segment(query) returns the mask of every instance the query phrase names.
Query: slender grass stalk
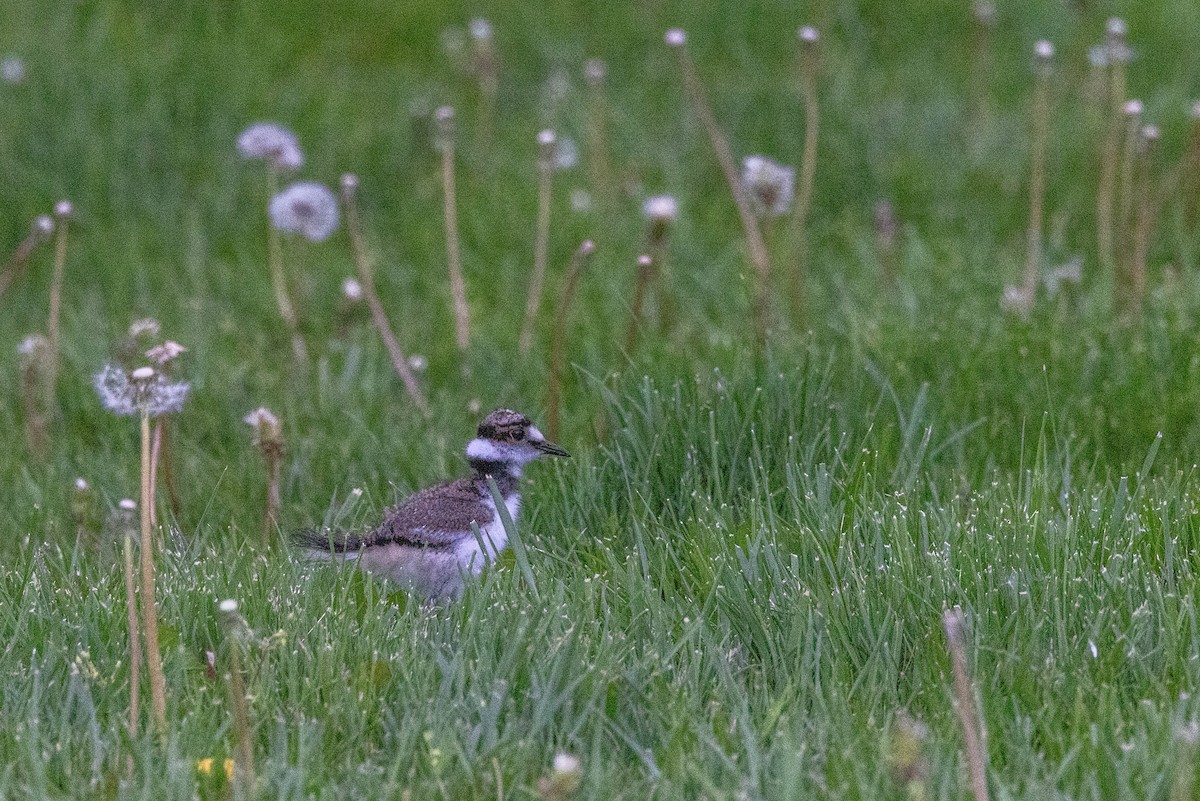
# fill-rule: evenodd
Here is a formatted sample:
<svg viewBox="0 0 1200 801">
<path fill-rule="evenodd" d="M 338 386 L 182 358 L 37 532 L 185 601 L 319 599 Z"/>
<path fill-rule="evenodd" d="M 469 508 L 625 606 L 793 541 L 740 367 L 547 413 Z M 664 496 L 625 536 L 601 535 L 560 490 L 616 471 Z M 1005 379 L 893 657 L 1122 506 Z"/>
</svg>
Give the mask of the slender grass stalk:
<svg viewBox="0 0 1200 801">
<path fill-rule="evenodd" d="M 1046 40 L 1040 40 L 1035 44 L 1036 74 L 1031 120 L 1031 164 L 1029 198 L 1029 217 L 1023 289 L 1027 296 L 1034 297 L 1036 293 L 1042 258 L 1042 244 L 1044 224 L 1044 207 L 1046 176 L 1047 145 L 1050 111 L 1050 89 L 1051 67 L 1054 51 L 1053 44 Z"/>
<path fill-rule="evenodd" d="M 963 630 L 963 614 L 959 608 L 945 611 L 943 618 L 943 624 L 952 663 L 954 693 L 956 710 L 964 733 L 964 741 L 973 794 L 975 801 L 989 801 L 986 773 L 985 735 L 974 702 L 974 692 L 969 674 Z"/>
<path fill-rule="evenodd" d="M 141 502 L 140 514 L 141 542 L 141 608 L 147 658 L 147 668 L 150 684 L 151 710 L 156 729 L 160 735 L 165 736 L 167 727 L 166 714 L 166 682 L 159 649 L 158 628 L 158 612 L 156 602 L 154 552 L 152 533 L 151 510 L 154 504 L 150 470 L 151 430 L 149 411 L 143 410 L 140 416 L 141 424 Z"/>
<path fill-rule="evenodd" d="M 1114 275 L 1116 262 L 1114 248 L 1115 240 L 1114 226 L 1115 204 L 1114 198 L 1122 137 L 1125 126 L 1123 111 L 1126 98 L 1125 63 L 1127 59 L 1126 28 L 1124 21 L 1115 17 L 1108 20 L 1106 50 L 1109 67 L 1108 99 L 1109 105 L 1107 128 L 1101 160 L 1097 197 L 1097 247 L 1099 262 L 1107 275 Z"/>
<path fill-rule="evenodd" d="M 1153 152 L 1160 136 L 1158 127 L 1148 125 L 1143 127 L 1138 136 L 1139 141 L 1135 182 L 1135 219 L 1133 235 L 1132 257 L 1130 265 L 1128 311 L 1133 316 L 1140 316 L 1146 292 L 1150 241 L 1157 210 L 1157 197 L 1154 186 L 1152 163 Z"/>
<path fill-rule="evenodd" d="M 568 276 L 563 288 L 555 316 L 552 343 L 552 349 L 547 408 L 549 438 L 556 441 L 560 431 L 562 374 L 564 369 L 566 349 L 566 325 L 568 313 L 588 259 L 596 248 L 592 240 L 584 240 L 577 249 L 572 258 Z"/>
<path fill-rule="evenodd" d="M 49 240 L 53 234 L 55 227 L 54 218 L 48 215 L 40 215 L 34 221 L 28 234 L 17 246 L 0 273 L 0 298 L 4 297 L 14 281 L 23 273 L 34 250 L 41 244 Z"/>
<path fill-rule="evenodd" d="M 811 205 L 816 164 L 819 129 L 819 106 L 817 94 L 817 81 L 819 65 L 818 48 L 820 35 L 816 28 L 806 26 L 799 29 L 798 36 L 800 43 L 800 88 L 804 103 L 805 125 L 805 136 L 793 220 L 793 300 L 798 319 L 802 320 L 806 287 L 807 233 L 806 225 Z"/>
<path fill-rule="evenodd" d="M 142 652 L 140 630 L 138 622 L 138 603 L 136 583 L 134 575 L 133 542 L 135 530 L 131 524 L 125 524 L 122 529 L 127 620 L 130 660 L 130 707 L 128 732 L 131 739 L 136 738 L 139 732 L 140 710 L 140 691 Z M 124 500 L 120 502 L 123 510 L 132 511 L 135 503 L 131 500 Z M 132 756 L 128 767 L 132 770 Z"/>
<path fill-rule="evenodd" d="M 390 324 L 376 290 L 371 259 L 367 252 L 358 216 L 356 200 L 358 178 L 350 173 L 342 177 L 341 194 L 346 216 L 346 223 L 361 286 L 371 312 L 373 322 L 384 343 L 394 367 L 414 404 L 427 419 L 431 414 L 431 409 L 424 393 L 409 366 L 408 361 Z"/>
<path fill-rule="evenodd" d="M 769 255 L 748 194 L 742 184 L 732 152 L 716 121 L 686 45 L 686 32 L 678 28 L 667 31 L 665 38 L 667 44 L 676 50 L 686 92 L 693 110 L 705 129 L 736 206 L 757 282 L 753 304 L 753 320 L 756 345 L 761 353 L 765 348 L 770 310 L 770 288 L 771 268 Z"/>
<path fill-rule="evenodd" d="M 249 798 L 255 785 L 254 751 L 244 671 L 241 662 L 242 640 L 245 634 L 245 624 L 238 612 L 237 600 L 228 599 L 219 603 L 219 610 L 229 652 L 229 671 L 225 675 L 231 708 L 235 758 L 234 767 L 237 788 L 240 798 Z"/>
<path fill-rule="evenodd" d="M 607 66 L 603 60 L 594 57 L 585 63 L 584 76 L 587 87 L 586 131 L 588 165 L 592 192 L 606 205 L 613 195 L 613 186 L 608 129 L 608 104 L 605 88 Z"/>
<path fill-rule="evenodd" d="M 446 247 L 455 322 L 456 345 L 460 351 L 466 351 L 470 344 L 470 311 L 467 298 L 465 280 L 461 262 L 457 216 L 457 203 L 455 181 L 455 148 L 454 109 L 448 106 L 442 106 L 436 112 L 439 144 L 442 156 L 442 177 Z"/>
<path fill-rule="evenodd" d="M 60 329 L 62 288 L 64 283 L 69 221 L 73 213 L 73 206 L 69 200 L 60 200 L 55 207 L 55 251 L 53 272 L 49 302 L 48 329 L 49 359 L 47 365 L 46 384 L 52 396 L 57 385 L 57 376 L 59 367 L 61 335 Z"/>
<path fill-rule="evenodd" d="M 655 264 L 652 256 L 648 254 L 642 254 L 637 257 L 637 274 L 630 320 L 625 339 L 625 352 L 627 356 L 632 356 L 637 343 L 637 339 L 643 323 L 644 306 L 648 288 L 653 278 Z"/>
<path fill-rule="evenodd" d="M 880 279 L 884 287 L 894 291 L 898 284 L 897 250 L 899 231 L 899 225 L 894 206 L 887 200 L 876 201 L 873 211 L 873 229 L 875 236 L 875 244 L 880 267 Z"/>
<path fill-rule="evenodd" d="M 268 260 L 273 292 L 279 313 L 289 331 L 291 338 L 293 353 L 298 362 L 308 362 L 308 349 L 299 327 L 298 319 L 288 286 L 283 264 L 281 234 L 274 224 L 268 223 Z M 269 163 L 266 173 L 268 199 L 274 198 L 278 192 L 278 169 Z"/>
<path fill-rule="evenodd" d="M 541 302 L 548 263 L 549 250 L 552 179 L 557 138 L 553 130 L 542 130 L 537 137 L 539 152 L 537 163 L 538 173 L 538 208 L 535 237 L 534 264 L 527 296 L 524 320 L 519 340 L 519 351 L 523 357 L 532 349 L 534 331 Z"/>
</svg>

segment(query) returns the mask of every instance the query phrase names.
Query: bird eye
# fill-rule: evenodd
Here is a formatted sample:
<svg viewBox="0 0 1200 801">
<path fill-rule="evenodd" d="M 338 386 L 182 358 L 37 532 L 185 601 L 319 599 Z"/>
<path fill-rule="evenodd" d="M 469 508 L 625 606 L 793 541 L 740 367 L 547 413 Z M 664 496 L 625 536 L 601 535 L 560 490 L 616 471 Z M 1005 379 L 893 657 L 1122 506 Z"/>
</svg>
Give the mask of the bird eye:
<svg viewBox="0 0 1200 801">
<path fill-rule="evenodd" d="M 525 437 L 525 431 L 522 429 L 518 429 L 512 432 L 511 437 L 514 441 L 521 442 Z"/>
</svg>

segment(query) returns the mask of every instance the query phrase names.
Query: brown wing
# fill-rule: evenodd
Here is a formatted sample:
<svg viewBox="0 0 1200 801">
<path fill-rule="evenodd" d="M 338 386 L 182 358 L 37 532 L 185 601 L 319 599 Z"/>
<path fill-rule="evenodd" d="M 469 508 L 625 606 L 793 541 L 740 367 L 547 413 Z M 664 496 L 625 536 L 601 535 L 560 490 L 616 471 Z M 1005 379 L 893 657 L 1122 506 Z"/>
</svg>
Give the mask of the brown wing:
<svg viewBox="0 0 1200 801">
<path fill-rule="evenodd" d="M 480 495 L 470 479 L 464 479 L 447 484 L 431 487 L 414 494 L 395 507 L 387 509 L 379 526 L 362 540 L 365 547 L 392 543 L 431 548 L 448 547 L 460 541 L 464 532 L 470 531 L 472 522 L 481 527 L 492 522 L 495 512 L 480 503 Z"/>
</svg>

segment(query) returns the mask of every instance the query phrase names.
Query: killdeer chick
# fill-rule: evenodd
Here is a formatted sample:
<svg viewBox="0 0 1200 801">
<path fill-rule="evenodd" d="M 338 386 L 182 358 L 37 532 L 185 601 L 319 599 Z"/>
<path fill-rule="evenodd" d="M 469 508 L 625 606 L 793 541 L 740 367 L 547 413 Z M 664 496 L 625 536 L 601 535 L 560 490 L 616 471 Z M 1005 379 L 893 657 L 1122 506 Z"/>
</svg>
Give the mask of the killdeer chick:
<svg viewBox="0 0 1200 801">
<path fill-rule="evenodd" d="M 467 575 L 475 575 L 507 545 L 507 534 L 489 489 L 488 478 L 494 479 L 512 521 L 517 519 L 520 503 L 519 483 L 524 465 L 544 455 L 567 457 L 568 452 L 547 440 L 525 415 L 504 408 L 491 412 L 478 426 L 477 435 L 466 447 L 467 460 L 474 473 L 469 477 L 423 489 L 385 512 L 381 523 L 367 534 L 330 537 L 313 529 L 297 534 L 297 543 L 313 559 L 343 558 L 356 560 L 365 572 L 388 578 L 434 601 L 458 596 Z"/>
</svg>

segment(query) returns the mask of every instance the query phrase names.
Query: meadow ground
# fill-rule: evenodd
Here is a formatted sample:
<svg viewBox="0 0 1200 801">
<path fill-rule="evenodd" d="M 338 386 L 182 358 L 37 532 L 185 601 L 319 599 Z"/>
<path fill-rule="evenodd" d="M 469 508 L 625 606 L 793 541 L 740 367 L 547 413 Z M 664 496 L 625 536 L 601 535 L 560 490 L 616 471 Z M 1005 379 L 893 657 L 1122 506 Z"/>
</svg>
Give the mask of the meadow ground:
<svg viewBox="0 0 1200 801">
<path fill-rule="evenodd" d="M 0 50 L 24 59 L 23 80 L 0 83 L 0 243 L 15 248 L 35 216 L 70 198 L 58 383 L 45 405 L 16 348 L 29 333 L 45 332 L 54 247 L 41 244 L 0 301 L 0 422 L 9 433 L 0 464 L 0 798 L 218 798 L 243 791 L 221 775 L 239 742 L 225 680 L 232 653 L 216 604 L 237 599 L 257 798 L 567 798 L 569 781 L 547 784 L 556 752 L 580 759 L 579 799 L 964 798 L 971 792 L 940 618 L 959 605 L 986 743 L 988 785 L 996 799 L 1188 799 L 1195 790 L 1200 652 L 1197 456 L 1200 452 L 1196 185 L 1187 169 L 1144 239 L 1149 282 L 1139 312 L 1114 313 L 1122 292 L 1097 245 L 1108 69 L 1088 65 L 1113 13 L 1128 21 L 1127 91 L 1162 135 L 1149 154 L 1115 170 L 1119 263 L 1139 249 L 1136 218 L 1189 154 L 1199 82 L 1200 7 L 1188 0 L 1135 4 L 1002 2 L 989 26 L 961 2 L 489 3 L 477 6 L 355 2 L 81 3 L 7 1 Z M 283 420 L 282 527 L 363 525 L 398 496 L 462 470 L 461 449 L 483 409 L 506 404 L 545 418 L 553 310 L 572 250 L 586 237 L 597 243 L 569 320 L 561 439 L 575 459 L 531 468 L 520 542 L 452 607 L 431 610 L 352 570 L 298 563 L 283 540 L 259 546 L 267 474 L 242 417 L 265 404 Z M 169 429 L 181 504 L 157 554 L 162 649 L 168 692 L 166 737 L 143 732 L 129 737 L 130 677 L 118 500 L 139 494 L 138 424 L 103 410 L 90 378 L 118 349 L 132 320 L 150 315 L 188 349 L 178 368 L 193 390 Z M 282 243 L 312 360 L 297 365 L 271 291 L 262 165 L 238 158 L 238 132 L 261 119 L 294 129 L 307 159 L 297 177 L 333 185 L 353 170 L 383 303 L 434 407 L 431 421 L 416 412 L 365 312 L 340 294 L 355 265 L 344 229 L 320 244 Z M 751 318 L 755 285 L 733 203 L 662 32 L 683 25 L 698 71 L 737 156 L 761 153 L 797 165 L 805 142 L 796 28 L 820 28 L 820 128 L 803 303 L 793 303 L 788 226 L 767 231 L 775 267 L 769 351 L 756 356 Z M 1005 285 L 1020 285 L 1027 247 L 1035 39 L 1052 40 L 1042 273 L 1081 259 L 1082 284 L 1042 289 L 1026 313 L 1001 309 Z M 445 251 L 439 157 L 429 145 L 431 108 L 456 107 L 462 256 L 475 331 L 467 355 L 456 349 Z M 580 164 L 553 174 L 547 298 L 528 358 L 517 347 L 535 245 L 537 132 L 548 127 L 580 144 Z M 663 192 L 679 200 L 666 254 L 670 304 L 655 295 L 635 350 L 624 349 L 647 196 Z M 492 21 L 498 81 L 491 137 L 465 28 L 475 15 Z M 597 184 L 587 121 L 597 106 L 607 123 L 608 180 Z M 599 106 L 583 80 L 583 61 L 596 56 L 609 67 Z M 49 444 L 33 450 L 25 439 L 30 408 L 46 410 Z"/>
</svg>

